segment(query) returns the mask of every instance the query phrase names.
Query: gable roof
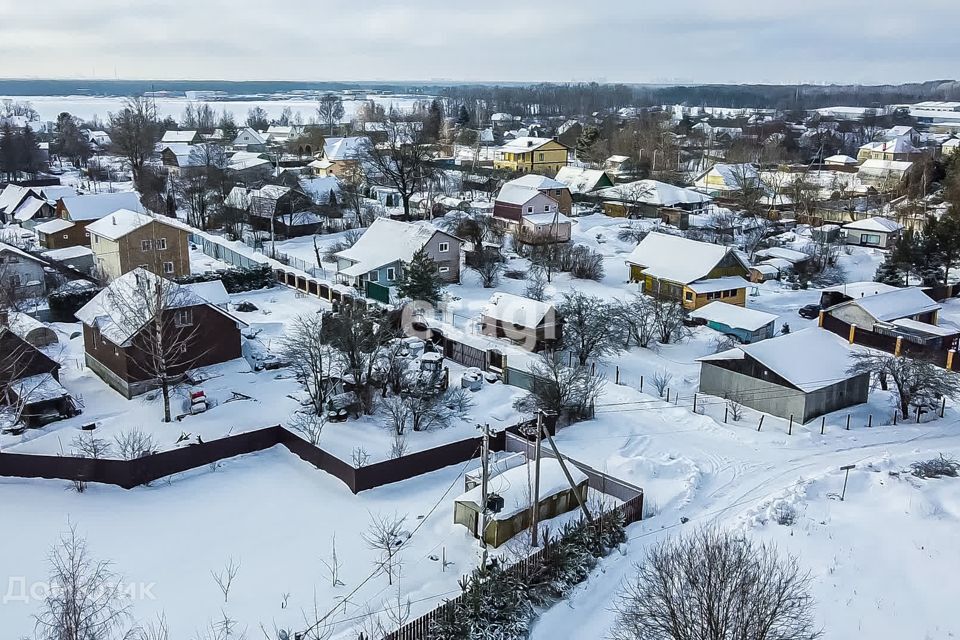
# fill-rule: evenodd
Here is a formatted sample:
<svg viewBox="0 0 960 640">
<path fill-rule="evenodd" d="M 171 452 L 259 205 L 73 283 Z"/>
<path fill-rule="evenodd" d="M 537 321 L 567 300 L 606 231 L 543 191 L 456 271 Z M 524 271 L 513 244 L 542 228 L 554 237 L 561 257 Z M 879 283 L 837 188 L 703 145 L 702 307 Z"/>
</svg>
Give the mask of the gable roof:
<svg viewBox="0 0 960 640">
<path fill-rule="evenodd" d="M 598 169 L 588 169 L 580 167 L 569 166 L 565 166 L 560 168 L 556 176 L 556 181 L 564 184 L 569 188 L 571 192 L 576 194 L 592 192 L 597 189 L 601 181 L 605 180 L 611 184 L 613 183 L 609 176 L 605 171 Z"/>
<path fill-rule="evenodd" d="M 155 221 L 162 224 L 162 220 L 157 219 L 145 214 L 125 209 L 121 209 L 106 216 L 88 225 L 87 231 L 110 240 L 116 240 L 134 231 Z"/>
<path fill-rule="evenodd" d="M 810 393 L 854 377 L 848 371 L 852 363 L 850 355 L 858 349 L 850 345 L 848 341 L 819 327 L 813 327 L 753 343 L 742 345 L 727 351 L 699 358 L 700 362 L 740 359 L 747 355 L 803 392 Z"/>
<path fill-rule="evenodd" d="M 182 131 L 172 130 L 166 130 L 160 142 L 164 144 L 175 143 L 190 143 L 199 138 L 200 136 L 197 130 Z"/>
<path fill-rule="evenodd" d="M 39 194 L 31 188 L 10 184 L 0 192 L 0 213 L 12 213 L 22 202 L 26 198 L 32 194 Z"/>
<path fill-rule="evenodd" d="M 30 344 L 8 327 L 0 327 L 0 352 L 17 363 L 15 367 L 0 367 L 0 385 L 6 384 L 12 381 L 35 375 L 57 371 L 61 366 L 42 351 Z M 19 354 L 12 358 L 13 354 Z"/>
<path fill-rule="evenodd" d="M 536 189 L 531 187 L 507 183 L 505 183 L 496 197 L 497 202 L 515 205 L 522 205 L 539 196 L 548 198 L 555 203 L 557 202 L 555 198 Z"/>
<path fill-rule="evenodd" d="M 903 228 L 903 225 L 893 220 L 878 216 L 856 221 L 843 225 L 843 229 L 849 229 L 890 233 L 895 232 Z"/>
<path fill-rule="evenodd" d="M 233 142 L 234 145 L 243 144 L 240 137 L 245 136 L 252 138 L 254 144 L 266 144 L 266 139 L 257 131 L 250 127 L 245 127 L 239 131 Z"/>
<path fill-rule="evenodd" d="M 351 137 L 336 137 L 326 138 L 324 142 L 323 153 L 323 157 L 328 160 L 333 161 L 355 160 L 361 157 L 362 153 L 371 143 L 370 139 L 365 136 L 355 136 Z"/>
<path fill-rule="evenodd" d="M 567 149 L 567 147 L 553 138 L 544 138 L 540 137 L 522 136 L 510 141 L 498 148 L 498 151 L 512 153 L 522 153 L 534 151 L 551 142 L 554 142 Z"/>
<path fill-rule="evenodd" d="M 689 189 L 650 179 L 646 179 L 617 185 L 603 189 L 596 193 L 601 197 L 627 201 L 644 203 L 657 206 L 674 206 L 678 204 L 700 204 L 712 201 L 711 197 L 702 193 Z"/>
<path fill-rule="evenodd" d="M 557 180 L 541 175 L 530 173 L 507 182 L 505 186 L 510 184 L 539 190 L 558 189 L 568 189 L 567 185 Z"/>
<path fill-rule="evenodd" d="M 715 173 L 720 176 L 725 186 L 732 189 L 740 188 L 740 182 L 744 180 L 750 182 L 754 180 L 759 180 L 759 174 L 756 169 L 752 164 L 744 163 L 736 164 L 722 163 L 718 163 L 700 174 L 695 181 L 698 182 L 704 179 L 708 174 Z"/>
<path fill-rule="evenodd" d="M 134 338 L 153 317 L 148 305 L 141 304 L 143 287 L 159 287 L 162 298 L 153 308 L 178 309 L 204 305 L 240 324 L 244 324 L 186 286 L 176 284 L 139 267 L 114 280 L 79 310 L 75 314 L 76 318 L 85 325 L 98 329 L 102 335 L 115 344 L 122 347 L 128 347 Z"/>
<path fill-rule="evenodd" d="M 31 219 L 45 206 L 49 206 L 45 200 L 35 197 L 31 195 L 22 202 L 13 212 L 13 218 L 20 222 L 24 222 Z"/>
<path fill-rule="evenodd" d="M 492 295 L 487 305 L 482 309 L 481 314 L 498 321 L 511 323 L 528 328 L 536 328 L 555 307 L 550 303 L 539 301 L 504 292 L 497 292 Z"/>
<path fill-rule="evenodd" d="M 398 261 L 409 262 L 415 253 L 421 249 L 437 232 L 447 236 L 456 242 L 460 242 L 457 238 L 426 222 L 408 223 L 380 217 L 376 219 L 352 247 L 334 254 L 355 264 L 341 271 L 352 276 L 360 275 L 381 267 Z"/>
<path fill-rule="evenodd" d="M 721 301 L 714 301 L 690 313 L 690 317 L 697 318 L 722 324 L 732 328 L 738 328 L 750 331 L 755 331 L 775 321 L 778 316 L 768 313 L 731 304 Z"/>
<path fill-rule="evenodd" d="M 903 154 L 910 154 L 919 153 L 919 149 L 913 146 L 907 138 L 899 137 L 891 140 L 874 142 L 868 143 L 861 146 L 859 149 L 874 152 Z"/>
<path fill-rule="evenodd" d="M 14 246 L 6 243 L 0 242 L 0 253 L 8 252 L 18 256 L 19 257 L 27 259 L 45 266 L 46 262 L 41 259 Z"/>
<path fill-rule="evenodd" d="M 136 192 L 125 192 L 92 194 L 61 198 L 60 201 L 66 210 L 70 221 L 90 221 L 97 220 L 113 212 L 123 209 L 140 212 L 145 211 Z"/>
<path fill-rule="evenodd" d="M 688 284 L 706 277 L 729 253 L 746 269 L 750 269 L 740 256 L 728 247 L 651 231 L 636 247 L 627 258 L 628 263 L 643 267 L 643 273 L 656 278 L 684 284 Z"/>
<path fill-rule="evenodd" d="M 887 322 L 920 314 L 929 313 L 943 308 L 917 287 L 906 287 L 844 302 L 837 305 L 831 309 L 849 305 L 856 305 L 878 321 Z"/>
<path fill-rule="evenodd" d="M 75 226 L 73 222 L 59 218 L 55 218 L 53 219 L 38 225 L 34 229 L 37 233 L 50 234 L 57 233 Z"/>
</svg>

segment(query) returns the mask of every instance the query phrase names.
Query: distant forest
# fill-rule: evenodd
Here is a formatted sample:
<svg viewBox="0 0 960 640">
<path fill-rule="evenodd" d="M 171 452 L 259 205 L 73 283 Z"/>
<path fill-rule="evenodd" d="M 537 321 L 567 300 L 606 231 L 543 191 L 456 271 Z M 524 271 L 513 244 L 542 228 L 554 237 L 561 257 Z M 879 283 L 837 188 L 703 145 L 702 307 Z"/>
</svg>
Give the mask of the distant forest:
<svg viewBox="0 0 960 640">
<path fill-rule="evenodd" d="M 62 95 L 130 96 L 150 91 L 183 92 L 193 90 L 222 91 L 233 97 L 242 96 L 352 90 L 377 90 L 412 94 L 439 95 L 455 103 L 483 106 L 485 111 L 547 116 L 586 114 L 602 110 L 670 104 L 740 108 L 771 108 L 789 110 L 836 106 L 855 106 L 876 107 L 887 104 L 919 102 L 926 100 L 960 100 L 960 81 L 943 80 L 895 85 L 680 85 L 674 86 L 583 83 L 571 84 L 546 83 L 532 84 L 509 83 L 495 84 L 253 81 L 237 82 L 215 81 L 47 80 L 0 80 L 0 95 L 23 96 Z"/>
</svg>

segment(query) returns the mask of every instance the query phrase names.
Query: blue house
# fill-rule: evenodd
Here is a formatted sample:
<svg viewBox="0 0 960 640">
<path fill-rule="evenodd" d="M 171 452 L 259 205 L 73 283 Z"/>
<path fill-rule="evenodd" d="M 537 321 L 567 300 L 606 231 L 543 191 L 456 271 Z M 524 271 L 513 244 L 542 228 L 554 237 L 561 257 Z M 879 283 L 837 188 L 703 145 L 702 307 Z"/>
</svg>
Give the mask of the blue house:
<svg viewBox="0 0 960 640">
<path fill-rule="evenodd" d="M 706 325 L 719 332 L 736 337 L 743 343 L 751 343 L 773 337 L 775 330 L 775 322 L 778 316 L 753 309 L 746 308 L 719 301 L 714 301 L 690 313 L 690 317 L 705 321 Z"/>
</svg>

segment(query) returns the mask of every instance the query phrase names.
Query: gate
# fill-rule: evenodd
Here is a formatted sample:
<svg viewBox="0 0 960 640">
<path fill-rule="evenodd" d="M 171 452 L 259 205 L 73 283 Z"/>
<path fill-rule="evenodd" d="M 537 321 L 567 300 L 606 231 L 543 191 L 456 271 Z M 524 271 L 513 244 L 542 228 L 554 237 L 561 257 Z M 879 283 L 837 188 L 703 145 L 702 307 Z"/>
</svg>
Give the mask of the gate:
<svg viewBox="0 0 960 640">
<path fill-rule="evenodd" d="M 390 304 L 390 291 L 389 287 L 367 280 L 365 283 L 365 293 L 367 297 L 379 302 L 386 304 Z"/>
</svg>

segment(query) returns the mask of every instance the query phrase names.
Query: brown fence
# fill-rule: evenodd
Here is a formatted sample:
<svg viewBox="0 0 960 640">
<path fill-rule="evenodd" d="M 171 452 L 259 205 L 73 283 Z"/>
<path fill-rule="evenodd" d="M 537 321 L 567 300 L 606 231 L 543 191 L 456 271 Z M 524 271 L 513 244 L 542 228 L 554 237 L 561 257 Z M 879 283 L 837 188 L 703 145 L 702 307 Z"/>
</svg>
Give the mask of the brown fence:
<svg viewBox="0 0 960 640">
<path fill-rule="evenodd" d="M 429 637 L 430 629 L 436 621 L 446 619 L 454 615 L 456 606 L 462 602 L 463 595 L 446 601 L 427 613 L 384 636 L 382 640 L 425 640 Z M 508 567 L 507 571 L 516 575 L 526 577 L 539 571 L 550 559 L 550 550 L 545 547 Z M 626 526 L 641 519 L 643 494 L 621 505 L 616 509 L 622 514 Z"/>
<path fill-rule="evenodd" d="M 897 337 L 879 333 L 857 326 L 853 332 L 853 343 L 893 354 L 898 353 L 913 358 L 927 360 L 938 366 L 955 371 L 960 370 L 960 361 L 951 350 L 941 349 L 915 343 L 905 339 L 899 340 L 899 351 Z M 850 339 L 851 325 L 827 313 L 822 313 L 821 327 L 846 339 Z"/>
<path fill-rule="evenodd" d="M 358 468 L 311 444 L 281 426 L 273 426 L 130 460 L 103 459 L 0 452 L 0 476 L 54 479 L 112 484 L 128 489 L 168 476 L 204 466 L 225 459 L 266 449 L 279 444 L 305 461 L 339 479 L 354 493 L 401 481 L 467 461 L 479 455 L 481 441 L 479 437 L 451 443 Z M 504 451 L 504 432 L 491 437 L 491 450 Z"/>
</svg>

